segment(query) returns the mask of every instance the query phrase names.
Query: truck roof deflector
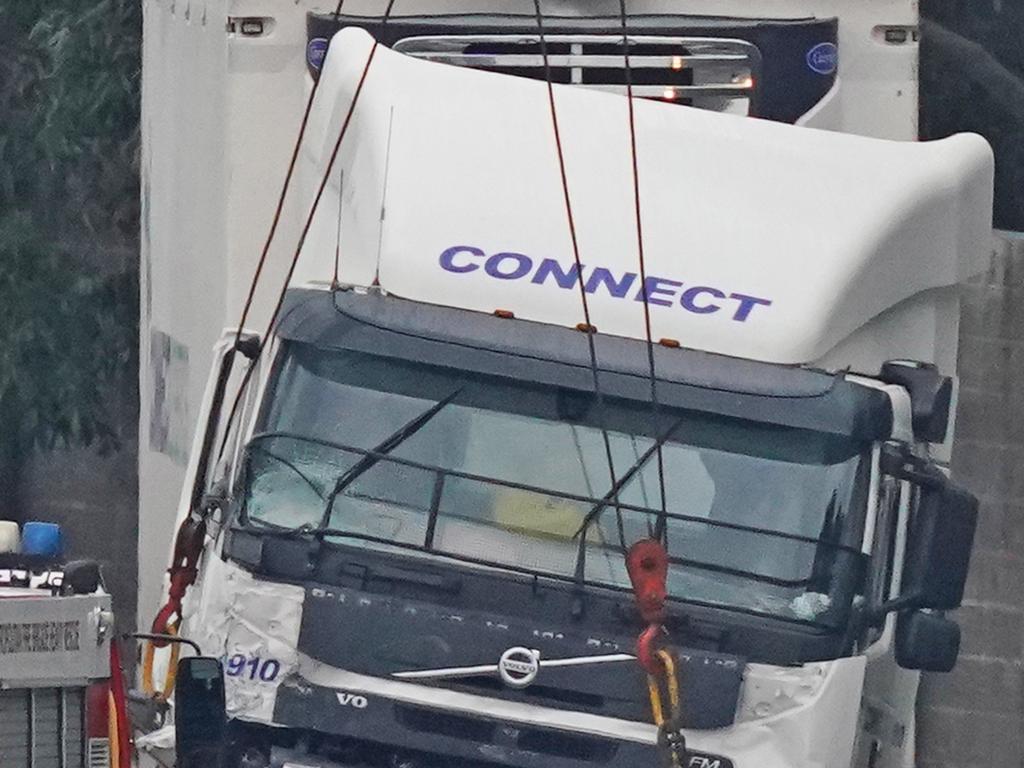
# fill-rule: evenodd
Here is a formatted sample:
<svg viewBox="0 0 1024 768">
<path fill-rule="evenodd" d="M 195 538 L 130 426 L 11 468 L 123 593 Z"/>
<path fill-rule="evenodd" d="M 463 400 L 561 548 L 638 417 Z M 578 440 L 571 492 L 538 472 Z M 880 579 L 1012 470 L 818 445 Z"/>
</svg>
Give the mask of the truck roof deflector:
<svg viewBox="0 0 1024 768">
<path fill-rule="evenodd" d="M 652 338 L 679 339 L 685 347 L 773 363 L 810 364 L 820 360 L 875 317 L 934 289 L 950 289 L 973 272 L 987 253 L 991 231 L 992 153 L 980 136 L 957 136 L 935 142 L 894 142 L 747 119 L 645 100 L 635 101 L 639 176 L 649 286 L 641 286 L 635 257 L 636 235 L 633 217 L 607 214 L 630 209 L 631 170 L 626 150 L 629 140 L 622 96 L 555 85 L 567 174 L 582 253 L 583 274 L 575 271 L 545 104 L 544 83 L 414 59 L 381 47 L 351 123 L 350 137 L 360 152 L 341 152 L 293 283 L 326 282 L 333 273 L 338 210 L 344 219 L 345 254 L 338 279 L 346 285 L 372 286 L 380 246 L 380 285 L 388 292 L 414 300 L 490 313 L 497 306 L 520 318 L 571 327 L 579 321 L 579 305 L 569 297 L 584 282 L 594 325 L 613 335 L 644 339 L 643 314 L 635 299 L 642 288 L 651 296 Z M 334 36 L 310 124 L 309 170 L 319 180 L 346 106 L 358 84 L 372 38 L 350 27 Z M 346 189 L 364 190 L 363 200 L 381 200 L 387 160 L 387 216 L 383 219 L 340 194 L 337 178 L 343 169 Z M 445 268 L 440 258 L 458 249 Z M 391 143 L 385 141 L 394 114 Z"/>
</svg>

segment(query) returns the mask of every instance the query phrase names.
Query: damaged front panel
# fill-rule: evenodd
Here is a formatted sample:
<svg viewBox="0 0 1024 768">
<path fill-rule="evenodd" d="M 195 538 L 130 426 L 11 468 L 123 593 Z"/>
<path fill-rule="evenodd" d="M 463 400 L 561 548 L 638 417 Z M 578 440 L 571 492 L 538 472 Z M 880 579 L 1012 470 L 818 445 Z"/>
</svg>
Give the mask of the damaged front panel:
<svg viewBox="0 0 1024 768">
<path fill-rule="evenodd" d="M 186 615 L 190 617 L 185 628 L 186 635 L 197 642 L 205 654 L 223 658 L 225 667 L 227 711 L 230 717 L 267 724 L 273 723 L 277 691 L 282 681 L 294 673 L 298 665 L 297 647 L 304 595 L 302 588 L 255 578 L 245 570 L 208 553 L 200 581 L 189 594 Z"/>
</svg>

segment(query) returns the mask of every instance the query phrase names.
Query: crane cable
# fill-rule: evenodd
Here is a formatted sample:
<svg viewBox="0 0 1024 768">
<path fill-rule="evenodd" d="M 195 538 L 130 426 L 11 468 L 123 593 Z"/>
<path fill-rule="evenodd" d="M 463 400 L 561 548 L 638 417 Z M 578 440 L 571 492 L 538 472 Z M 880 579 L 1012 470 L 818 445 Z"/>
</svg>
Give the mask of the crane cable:
<svg viewBox="0 0 1024 768">
<path fill-rule="evenodd" d="M 591 369 L 599 419 L 609 471 L 621 547 L 624 554 L 626 550 L 625 535 L 611 444 L 607 426 L 605 403 L 601 389 L 595 337 L 597 328 L 592 323 L 583 271 L 578 236 L 569 185 L 557 108 L 555 99 L 550 60 L 544 26 L 544 17 L 540 0 L 534 0 L 539 40 L 544 66 L 552 126 L 557 153 L 566 215 L 572 246 L 584 319 L 584 323 L 576 327 L 587 335 Z M 586 531 L 583 531 L 580 547 L 585 550 Z"/>
<path fill-rule="evenodd" d="M 282 309 L 286 293 L 331 174 L 380 44 L 375 40 L 369 53 L 346 116 L 341 126 L 328 163 L 305 221 L 275 306 L 264 333 L 239 386 L 226 422 L 218 456 L 222 457 L 231 433 L 231 428 L 239 413 L 242 400 L 256 369 L 256 364 L 266 347 L 268 339 Z M 166 634 L 171 628 L 176 631 L 182 619 L 181 602 L 185 592 L 195 579 L 196 562 L 205 532 L 205 523 L 190 515 L 183 522 L 178 534 L 179 540 L 187 536 L 190 540 L 187 557 L 179 561 L 177 551 L 169 572 L 172 591 L 168 603 L 162 608 L 154 622 L 154 634 Z M 253 281 L 240 328 L 251 306 L 251 300 L 272 239 L 294 165 L 308 121 L 309 112 L 315 94 L 311 94 L 303 124 L 293 155 L 286 187 L 282 193 L 268 243 Z M 389 0 L 382 23 L 386 25 L 397 0 Z M 173 680 L 169 678 L 165 683 L 163 695 L 170 695 Z M 199 538 L 200 546 L 196 547 L 191 539 Z M 179 595 L 173 592 L 177 583 Z M 178 623 L 171 626 L 175 616 Z M 339 1 L 338 12 L 343 3 Z M 198 531 L 190 536 L 189 531 Z"/>
<path fill-rule="evenodd" d="M 641 615 L 649 624 L 638 640 L 637 655 L 647 674 L 647 686 L 653 721 L 658 729 L 658 744 L 667 766 L 681 768 L 689 765 L 686 740 L 683 731 L 684 720 L 677 659 L 673 651 L 660 646 L 664 639 L 664 618 L 669 562 L 667 547 L 667 506 L 662 445 L 657 444 L 657 463 L 661 505 L 661 513 L 651 540 L 634 543 L 627 557 L 627 568 Z M 650 304 L 648 298 L 634 96 L 626 0 L 619 0 L 627 97 L 637 243 L 651 390 L 651 405 L 654 424 L 658 424 L 659 404 Z"/>
<path fill-rule="evenodd" d="M 316 77 L 313 82 L 305 107 L 298 134 L 295 141 L 287 170 L 267 235 L 251 282 L 238 325 L 235 342 L 236 349 L 240 342 L 243 332 L 268 255 L 279 225 L 288 191 L 291 185 L 298 157 L 307 129 L 309 120 L 322 77 Z M 336 22 L 344 6 L 345 0 L 339 0 L 333 15 Z"/>
<path fill-rule="evenodd" d="M 659 403 L 650 305 L 647 293 L 647 280 L 642 213 L 633 82 L 630 53 L 630 45 L 626 0 L 619 0 L 623 42 L 624 68 L 627 97 L 636 230 L 640 279 L 643 296 L 643 309 L 649 371 L 653 422 L 657 425 L 660 408 Z M 659 540 L 667 539 L 667 507 L 663 450 L 660 444 L 657 448 L 657 466 L 661 505 L 661 513 L 653 537 Z"/>
<path fill-rule="evenodd" d="M 301 232 L 275 306 L 265 331 L 261 336 L 259 346 L 237 390 L 225 427 L 218 457 L 222 457 L 228 442 L 232 426 L 238 415 L 244 394 L 255 370 L 255 364 L 262 355 L 266 347 L 268 339 L 281 311 L 287 291 L 323 195 L 329 182 L 340 149 L 346 135 L 380 44 L 378 40 L 375 40 L 367 58 L 351 103 L 334 145 L 326 168 Z M 381 24 L 382 29 L 386 26 L 391 16 L 396 0 L 389 0 Z M 255 278 L 251 293 L 255 293 Z M 339 11 L 343 3 L 339 3 Z"/>
</svg>

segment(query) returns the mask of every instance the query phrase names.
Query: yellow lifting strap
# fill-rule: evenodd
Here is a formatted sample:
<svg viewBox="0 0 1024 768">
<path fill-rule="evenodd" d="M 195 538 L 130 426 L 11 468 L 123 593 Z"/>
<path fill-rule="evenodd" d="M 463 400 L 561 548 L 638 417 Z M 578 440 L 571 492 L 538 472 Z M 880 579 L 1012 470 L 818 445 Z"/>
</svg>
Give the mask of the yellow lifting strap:
<svg viewBox="0 0 1024 768">
<path fill-rule="evenodd" d="M 662 665 L 669 702 L 667 715 L 663 700 L 663 693 L 661 684 L 655 676 L 649 674 L 647 679 L 653 719 L 659 731 L 659 745 L 665 750 L 666 764 L 672 768 L 685 768 L 686 746 L 680 730 L 681 724 L 681 697 L 676 660 L 668 650 L 662 649 L 656 652 Z"/>
<path fill-rule="evenodd" d="M 153 675 L 156 646 L 152 641 L 146 641 L 143 652 L 142 687 L 145 693 L 162 701 L 167 701 L 175 688 L 177 665 L 180 654 L 180 643 L 170 643 L 170 656 L 162 689 L 157 691 L 154 684 Z M 180 622 L 176 621 L 167 626 L 167 635 L 177 636 Z"/>
<path fill-rule="evenodd" d="M 662 649 L 657 654 L 664 667 L 669 698 L 670 713 L 678 713 L 680 706 L 680 692 L 674 656 L 666 650 Z M 660 728 L 668 724 L 668 720 L 665 716 L 662 700 L 661 686 L 654 676 L 648 675 L 648 685 L 652 711 L 655 724 Z"/>
</svg>

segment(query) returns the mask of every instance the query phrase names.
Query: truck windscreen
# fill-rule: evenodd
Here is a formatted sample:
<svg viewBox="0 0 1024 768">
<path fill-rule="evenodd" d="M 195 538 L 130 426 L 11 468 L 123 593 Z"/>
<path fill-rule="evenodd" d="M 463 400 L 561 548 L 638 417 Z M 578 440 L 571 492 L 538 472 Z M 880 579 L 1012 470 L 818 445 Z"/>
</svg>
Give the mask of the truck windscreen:
<svg viewBox="0 0 1024 768">
<path fill-rule="evenodd" d="M 605 397 L 603 406 L 589 393 L 348 351 L 329 351 L 291 342 L 280 360 L 256 435 L 245 454 L 245 520 L 256 529 L 317 532 L 343 544 L 428 558 L 441 555 L 474 563 L 566 579 L 582 576 L 588 584 L 628 589 L 623 549 L 664 524 L 672 564 L 668 586 L 675 599 L 833 626 L 844 620 L 859 581 L 870 447 L 840 436 L 665 408 L 655 415 L 649 403 Z M 608 433 L 614 471 L 610 471 L 603 431 Z M 575 572 L 583 548 L 583 573 Z"/>
</svg>

